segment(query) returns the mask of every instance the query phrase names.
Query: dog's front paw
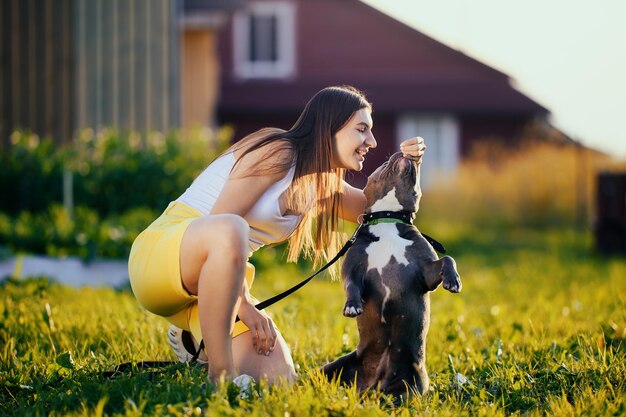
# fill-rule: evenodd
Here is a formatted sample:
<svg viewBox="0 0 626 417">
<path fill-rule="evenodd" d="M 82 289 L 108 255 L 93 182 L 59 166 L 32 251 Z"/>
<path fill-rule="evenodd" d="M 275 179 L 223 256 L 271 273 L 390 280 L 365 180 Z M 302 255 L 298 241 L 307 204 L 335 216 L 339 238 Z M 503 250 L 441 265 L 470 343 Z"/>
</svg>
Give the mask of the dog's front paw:
<svg viewBox="0 0 626 417">
<path fill-rule="evenodd" d="M 449 273 L 444 274 L 442 287 L 452 293 L 458 293 L 462 290 L 462 285 L 460 277 L 456 271 L 452 270 L 447 272 Z"/>
<path fill-rule="evenodd" d="M 355 317 L 363 313 L 363 306 L 361 301 L 360 300 L 358 301 L 348 300 L 344 306 L 343 315 L 347 317 Z"/>
<path fill-rule="evenodd" d="M 440 274 L 442 279 L 444 289 L 448 290 L 452 293 L 458 293 L 462 290 L 462 285 L 459 274 L 456 267 L 456 263 L 453 258 L 448 256 L 444 256 L 441 260 L 442 262 L 442 266 Z"/>
</svg>

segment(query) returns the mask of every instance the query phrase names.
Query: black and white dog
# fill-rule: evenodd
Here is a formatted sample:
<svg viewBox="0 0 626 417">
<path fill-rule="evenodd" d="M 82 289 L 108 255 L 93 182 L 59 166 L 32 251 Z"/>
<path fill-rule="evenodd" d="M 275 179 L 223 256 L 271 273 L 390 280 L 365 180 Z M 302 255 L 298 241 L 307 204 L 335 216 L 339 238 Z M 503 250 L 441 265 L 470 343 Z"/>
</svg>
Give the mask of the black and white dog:
<svg viewBox="0 0 626 417">
<path fill-rule="evenodd" d="M 462 284 L 453 258 L 446 256 L 439 259 L 433 247 L 411 222 L 418 209 L 421 196 L 419 164 L 397 153 L 370 175 L 364 191 L 368 202 L 362 224 L 355 241 L 346 254 L 342 269 L 342 276 L 347 299 L 343 313 L 347 317 L 357 317 L 360 340 L 356 350 L 326 365 L 322 370 L 329 379 L 339 377 L 343 383 L 356 382 L 358 389 L 377 389 L 398 396 L 414 390 L 422 394 L 428 390 L 429 380 L 426 368 L 426 338 L 430 321 L 429 292 L 435 290 L 443 281 L 443 287 L 454 294 L 460 292 Z"/>
</svg>

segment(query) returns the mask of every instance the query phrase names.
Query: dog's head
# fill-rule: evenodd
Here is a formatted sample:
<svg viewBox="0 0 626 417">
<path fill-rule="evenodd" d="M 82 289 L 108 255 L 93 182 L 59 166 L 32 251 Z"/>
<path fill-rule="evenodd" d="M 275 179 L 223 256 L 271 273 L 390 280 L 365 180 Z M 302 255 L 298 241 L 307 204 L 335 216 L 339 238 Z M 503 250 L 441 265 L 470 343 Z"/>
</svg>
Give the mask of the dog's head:
<svg viewBox="0 0 626 417">
<path fill-rule="evenodd" d="M 419 182 L 419 167 L 417 163 L 411 159 L 405 158 L 401 152 L 396 152 L 369 176 L 364 192 L 367 200 L 366 212 L 385 211 L 404 211 L 417 212 L 419 208 L 419 202 L 421 198 L 421 190 Z"/>
</svg>

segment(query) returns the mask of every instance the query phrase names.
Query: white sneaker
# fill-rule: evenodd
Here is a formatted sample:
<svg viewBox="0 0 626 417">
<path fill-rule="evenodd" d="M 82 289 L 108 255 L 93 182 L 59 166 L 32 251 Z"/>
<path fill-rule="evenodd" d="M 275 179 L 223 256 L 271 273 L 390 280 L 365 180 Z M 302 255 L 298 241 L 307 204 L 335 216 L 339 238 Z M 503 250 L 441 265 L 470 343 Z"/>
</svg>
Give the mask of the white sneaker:
<svg viewBox="0 0 626 417">
<path fill-rule="evenodd" d="M 239 395 L 238 393 L 239 398 L 247 400 L 252 398 L 255 382 L 254 378 L 246 374 L 242 374 L 233 379 L 232 383 L 239 388 Z"/>
<path fill-rule="evenodd" d="M 190 332 L 179 328 L 175 325 L 171 325 L 167 333 L 169 343 L 181 363 L 191 363 L 191 362 L 199 346 L 192 336 Z M 208 359 L 203 349 L 196 360 L 197 363 L 204 365 L 208 363 Z"/>
</svg>

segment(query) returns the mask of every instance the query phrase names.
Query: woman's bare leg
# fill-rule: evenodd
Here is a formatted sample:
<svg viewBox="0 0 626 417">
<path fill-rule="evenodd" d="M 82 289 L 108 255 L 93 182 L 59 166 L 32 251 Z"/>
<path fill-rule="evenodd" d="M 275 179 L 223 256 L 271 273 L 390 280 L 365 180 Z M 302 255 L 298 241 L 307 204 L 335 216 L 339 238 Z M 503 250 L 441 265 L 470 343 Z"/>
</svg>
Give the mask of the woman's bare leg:
<svg viewBox="0 0 626 417">
<path fill-rule="evenodd" d="M 266 378 L 270 384 L 277 383 L 281 381 L 290 382 L 294 382 L 296 378 L 293 361 L 288 347 L 280 332 L 277 331 L 278 336 L 276 342 L 275 349 L 267 356 L 259 353 L 254 349 L 252 341 L 252 332 L 248 331 L 239 335 L 233 339 L 232 345 L 234 364 L 239 373 L 250 375 L 258 381 L 262 378 Z"/>
<path fill-rule="evenodd" d="M 232 328 L 238 307 L 245 274 L 245 268 L 248 249 L 248 240 L 249 226 L 242 217 L 224 214 L 199 218 L 190 224 L 182 239 L 181 250 L 181 273 L 183 284 L 187 291 L 198 296 L 199 320 L 209 365 L 209 378 L 216 380 L 224 373 L 230 378 L 236 376 L 231 338 Z"/>
</svg>

